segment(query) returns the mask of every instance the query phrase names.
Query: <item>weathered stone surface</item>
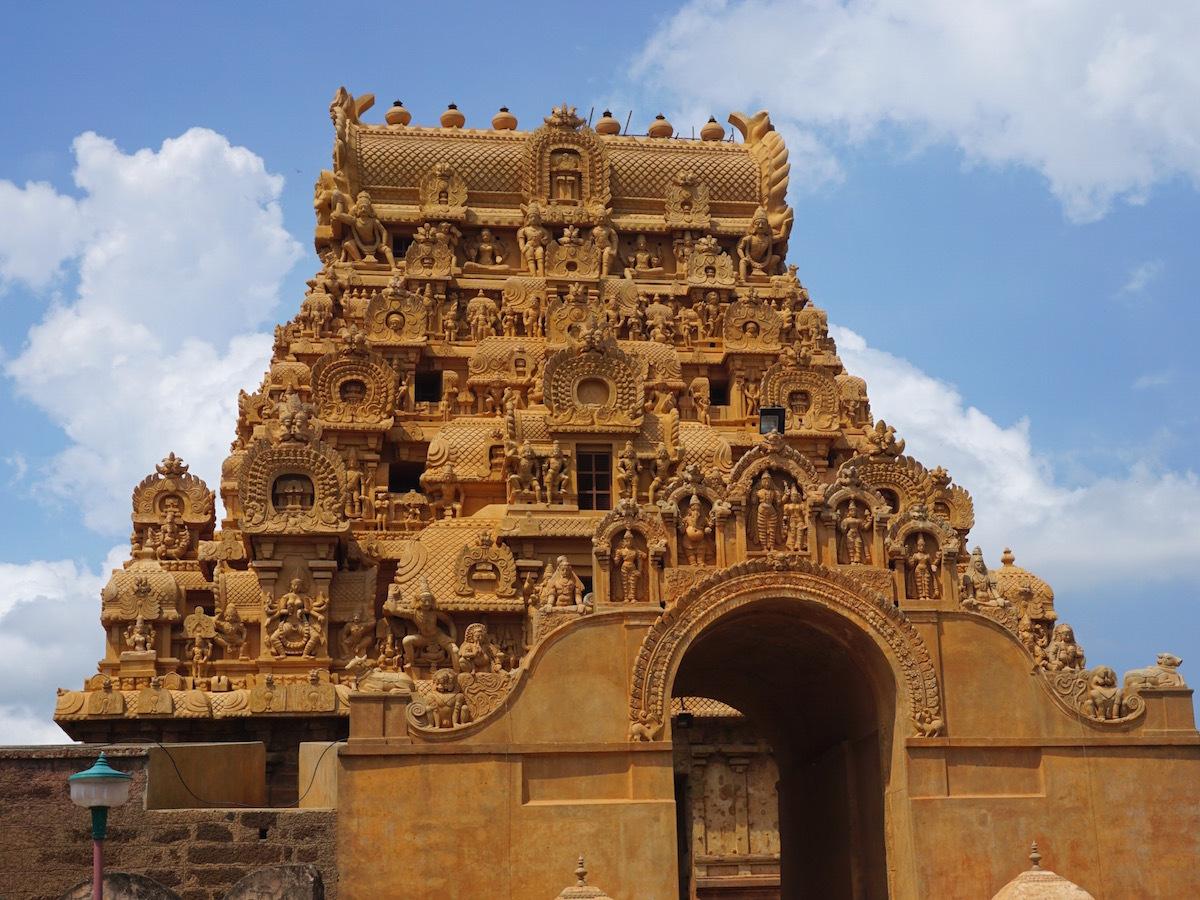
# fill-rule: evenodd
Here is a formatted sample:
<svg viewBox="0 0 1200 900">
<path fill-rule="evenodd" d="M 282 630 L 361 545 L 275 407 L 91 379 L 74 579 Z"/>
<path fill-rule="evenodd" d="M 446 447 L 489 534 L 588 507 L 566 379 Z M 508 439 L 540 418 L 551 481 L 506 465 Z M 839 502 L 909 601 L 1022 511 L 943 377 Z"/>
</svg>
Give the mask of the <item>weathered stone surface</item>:
<svg viewBox="0 0 1200 900">
<path fill-rule="evenodd" d="M 225 900 L 325 900 L 324 886 L 320 870 L 311 865 L 284 865 L 260 869 L 238 881 L 225 896 Z"/>
<path fill-rule="evenodd" d="M 106 872 L 103 881 L 103 893 L 106 900 L 181 900 L 176 893 L 148 876 L 121 872 Z M 92 900 L 92 883 L 90 879 L 77 885 L 62 895 L 63 900 Z"/>
</svg>

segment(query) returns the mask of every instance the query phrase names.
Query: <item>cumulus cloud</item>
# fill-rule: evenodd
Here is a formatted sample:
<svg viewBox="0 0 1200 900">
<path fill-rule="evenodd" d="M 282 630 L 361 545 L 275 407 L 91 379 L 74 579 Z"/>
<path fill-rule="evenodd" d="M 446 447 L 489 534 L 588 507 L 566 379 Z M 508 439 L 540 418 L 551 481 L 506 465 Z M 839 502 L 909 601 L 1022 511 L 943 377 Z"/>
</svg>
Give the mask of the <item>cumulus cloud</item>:
<svg viewBox="0 0 1200 900">
<path fill-rule="evenodd" d="M 1117 199 L 1140 203 L 1157 183 L 1180 176 L 1200 182 L 1200 59 L 1192 44 L 1200 26 L 1200 6 L 1183 0 L 1136 4 L 1113 0 L 1064 0 L 1060 2 L 972 0 L 950 3 L 939 0 L 693 0 L 666 21 L 644 46 L 632 71 L 637 82 L 672 99 L 679 110 L 767 106 L 779 121 L 837 147 L 864 141 L 896 126 L 915 148 L 939 142 L 956 146 L 971 163 L 1026 166 L 1042 174 L 1072 220 L 1089 221 L 1103 216 Z"/>
<path fill-rule="evenodd" d="M 51 720 L 56 687 L 81 687 L 83 679 L 95 672 L 95 662 L 103 656 L 103 634 L 98 624 L 99 592 L 112 569 L 118 568 L 127 554 L 127 546 L 114 547 L 96 572 L 72 560 L 36 561 L 20 564 L 0 563 L 0 684 L 6 686 L 0 700 L 0 731 L 6 744 L 66 742 L 67 738 Z"/>
<path fill-rule="evenodd" d="M 58 227 L 64 239 L 32 257 L 24 256 L 30 239 L 0 230 L 0 274 L 35 286 L 49 284 L 67 261 L 78 261 L 78 290 L 70 302 L 52 305 L 6 370 L 18 390 L 63 429 L 71 444 L 43 468 L 46 489 L 66 501 L 77 503 L 88 527 L 113 534 L 125 530 L 129 491 L 157 459 L 173 449 L 191 463 L 194 471 L 213 483 L 232 432 L 238 389 L 256 384 L 269 358 L 270 337 L 256 332 L 276 307 L 281 280 L 300 255 L 299 246 L 283 227 L 279 198 L 283 179 L 267 172 L 261 158 L 208 129 L 194 128 L 154 149 L 124 153 L 111 141 L 88 132 L 75 140 L 75 183 L 83 195 L 75 200 L 37 183 L 21 189 L 0 181 L 0 195 L 12 196 L 45 234 Z"/>
<path fill-rule="evenodd" d="M 1034 451 L 1028 420 L 1004 426 L 965 402 L 955 387 L 932 377 L 905 360 L 870 346 L 855 331 L 831 326 L 845 366 L 868 381 L 873 413 L 895 427 L 907 443 L 906 452 L 930 466 L 943 465 L 973 496 L 977 518 L 971 541 L 982 546 L 991 565 L 998 565 L 1000 551 L 1008 545 L 1018 552 L 1020 562 L 1048 579 L 1056 588 L 1085 589 L 1121 582 L 1140 589 L 1146 581 L 1194 578 L 1196 546 L 1200 546 L 1200 478 L 1193 472 L 1170 471 L 1146 462 L 1136 463 L 1119 476 L 1094 479 L 1078 486 L 1066 486 L 1057 478 L 1049 461 Z"/>
</svg>

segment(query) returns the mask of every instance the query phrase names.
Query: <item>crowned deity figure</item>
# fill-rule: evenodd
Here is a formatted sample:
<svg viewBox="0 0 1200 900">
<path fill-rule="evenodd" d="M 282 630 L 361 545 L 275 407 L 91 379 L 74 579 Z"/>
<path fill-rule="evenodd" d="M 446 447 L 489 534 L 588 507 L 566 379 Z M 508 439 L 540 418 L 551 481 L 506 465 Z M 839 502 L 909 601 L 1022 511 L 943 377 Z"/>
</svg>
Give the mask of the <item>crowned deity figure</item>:
<svg viewBox="0 0 1200 900">
<path fill-rule="evenodd" d="M 402 643 L 406 670 L 411 676 L 422 655 L 433 654 L 448 657 L 451 670 L 457 671 L 459 667 L 459 651 L 449 635 L 442 631 L 438 621 L 436 600 L 426 578 L 422 577 L 415 607 L 409 608 L 397 602 L 391 603 L 389 609 L 394 615 L 409 619 L 416 628 L 416 633 L 403 636 Z"/>
<path fill-rule="evenodd" d="M 792 485 L 784 494 L 782 508 L 785 549 L 795 552 L 804 551 L 807 547 L 807 539 L 808 525 L 803 495 L 798 486 Z"/>
<path fill-rule="evenodd" d="M 394 269 L 395 265 L 388 232 L 376 215 L 368 192 L 363 191 L 358 194 L 352 209 L 349 213 L 334 210 L 331 215 L 333 220 L 342 224 L 348 229 L 348 235 L 342 246 L 342 262 L 377 262 L 376 255 L 382 256 L 389 268 Z"/>
<path fill-rule="evenodd" d="M 526 268 L 530 275 L 545 276 L 545 258 L 546 248 L 553 238 L 549 230 L 543 226 L 540 208 L 535 204 L 531 203 L 526 212 L 523 225 L 517 232 L 518 247 Z"/>
<path fill-rule="evenodd" d="M 643 599 L 639 594 L 639 586 L 645 553 L 635 547 L 631 530 L 626 529 L 616 550 L 613 554 L 613 562 L 619 573 L 622 592 L 622 600 L 626 602 L 636 602 Z"/>
<path fill-rule="evenodd" d="M 681 543 L 687 565 L 697 566 L 706 564 L 706 536 L 712 533 L 712 525 L 708 521 L 698 495 L 693 493 L 687 511 L 678 524 L 682 537 Z"/>
<path fill-rule="evenodd" d="M 781 510 L 781 496 L 769 473 L 764 471 L 760 477 L 753 493 L 754 500 L 756 507 L 754 516 L 755 538 L 763 550 L 770 552 L 775 550 L 777 544 Z"/>
<path fill-rule="evenodd" d="M 839 563 L 856 565 L 869 563 L 869 543 L 865 536 L 871 524 L 871 514 L 865 506 L 861 507 L 852 499 L 846 508 L 838 517 L 838 531 L 842 536 Z"/>
<path fill-rule="evenodd" d="M 939 563 L 936 555 L 927 551 L 925 533 L 918 533 L 915 543 L 906 554 L 905 564 L 909 577 L 910 598 L 921 600 L 932 600 L 940 596 L 940 589 L 938 581 Z"/>
<path fill-rule="evenodd" d="M 759 207 L 752 218 L 748 232 L 739 239 L 736 248 L 738 259 L 740 277 L 746 281 L 752 274 L 767 275 L 774 274 L 780 261 L 780 256 L 773 252 L 774 241 L 766 211 Z"/>
</svg>

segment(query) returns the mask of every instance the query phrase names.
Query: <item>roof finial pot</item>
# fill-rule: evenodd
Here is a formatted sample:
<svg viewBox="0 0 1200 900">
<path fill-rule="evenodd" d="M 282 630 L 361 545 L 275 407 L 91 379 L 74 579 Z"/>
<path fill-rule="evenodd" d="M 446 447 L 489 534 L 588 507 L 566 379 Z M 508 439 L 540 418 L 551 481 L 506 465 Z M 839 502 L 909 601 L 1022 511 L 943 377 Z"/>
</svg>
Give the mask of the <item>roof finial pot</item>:
<svg viewBox="0 0 1200 900">
<path fill-rule="evenodd" d="M 596 133 L 604 135 L 618 135 L 621 131 L 621 123 L 612 115 L 611 111 L 606 109 L 603 113 L 602 117 L 597 121 L 594 129 Z"/>
<path fill-rule="evenodd" d="M 661 112 L 650 125 L 648 129 L 648 136 L 655 138 L 669 138 L 675 133 L 672 125 Z"/>
<path fill-rule="evenodd" d="M 714 116 L 710 116 L 708 120 L 702 127 L 700 133 L 701 139 L 705 141 L 720 141 L 724 139 L 725 135 L 725 129 L 719 124 Z"/>
<path fill-rule="evenodd" d="M 440 121 L 442 128 L 462 128 L 465 123 L 465 117 L 463 113 L 459 111 L 455 103 L 449 103 L 447 109 L 441 114 Z"/>
<path fill-rule="evenodd" d="M 516 116 L 512 114 L 506 106 L 502 106 L 492 119 L 492 127 L 496 130 L 515 130 L 518 123 Z"/>
<path fill-rule="evenodd" d="M 400 100 L 395 100 L 384 116 L 388 125 L 407 126 L 411 121 L 411 112 L 406 109 Z"/>
</svg>

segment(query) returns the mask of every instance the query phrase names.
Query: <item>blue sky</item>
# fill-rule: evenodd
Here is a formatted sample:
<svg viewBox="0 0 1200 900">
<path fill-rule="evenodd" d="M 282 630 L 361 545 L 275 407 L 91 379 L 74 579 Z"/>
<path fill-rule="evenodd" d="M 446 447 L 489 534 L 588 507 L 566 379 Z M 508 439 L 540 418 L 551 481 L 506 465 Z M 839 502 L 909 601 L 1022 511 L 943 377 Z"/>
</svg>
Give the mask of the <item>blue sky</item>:
<svg viewBox="0 0 1200 900">
<path fill-rule="evenodd" d="M 1200 660 L 1197 563 L 1200 529 L 1196 410 L 1200 209 L 1200 65 L 1193 57 L 1200 16 L 1193 3 L 1062 2 L 1058 4 L 812 3 L 695 3 L 647 13 L 640 3 L 606 3 L 602 15 L 558 3 L 524 3 L 518 16 L 488 5 L 394 7 L 368 24 L 309 3 L 280 8 L 247 4 L 16 5 L 7 10 L 0 62 L 8 89 L 0 98 L 0 417 L 0 725 L 9 740 L 49 740 L 53 686 L 77 684 L 101 653 L 97 592 L 127 538 L 129 490 L 170 449 L 183 454 L 212 486 L 231 433 L 235 388 L 258 382 L 274 322 L 292 316 L 312 271 L 312 181 L 330 157 L 329 99 L 338 85 L 378 97 L 370 121 L 401 97 L 419 123 L 432 123 L 451 100 L 480 128 L 503 103 L 529 126 L 562 100 L 598 114 L 606 105 L 639 130 L 661 111 L 686 135 L 709 115 L 767 107 L 792 146 L 793 263 L 838 330 L 844 363 L 869 381 L 875 412 L 895 424 L 924 463 L 943 463 L 976 498 L 979 543 L 994 566 L 1004 545 L 1055 585 L 1061 616 L 1074 624 L 1093 665 L 1146 666 L 1161 649 Z"/>
</svg>

